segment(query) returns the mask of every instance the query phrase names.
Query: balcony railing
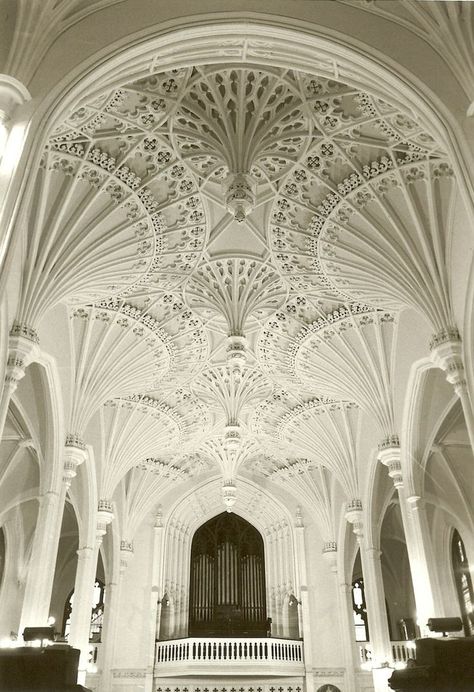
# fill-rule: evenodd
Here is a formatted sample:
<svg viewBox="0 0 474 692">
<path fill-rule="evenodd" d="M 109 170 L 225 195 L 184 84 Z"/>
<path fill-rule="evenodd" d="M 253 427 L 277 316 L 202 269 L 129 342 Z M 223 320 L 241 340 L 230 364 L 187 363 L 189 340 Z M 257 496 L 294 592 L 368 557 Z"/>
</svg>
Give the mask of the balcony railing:
<svg viewBox="0 0 474 692">
<path fill-rule="evenodd" d="M 391 641 L 392 659 L 395 664 L 405 664 L 409 658 L 415 658 L 415 647 L 414 642 L 408 641 Z M 359 658 L 361 664 L 370 664 L 372 657 L 371 642 L 358 642 Z"/>
<path fill-rule="evenodd" d="M 249 675 L 249 673 L 289 675 L 302 675 L 304 670 L 302 641 L 270 638 L 204 638 L 189 638 L 156 643 L 155 676 L 178 675 L 186 675 L 192 673 L 221 674 L 224 669 L 227 674 Z"/>
</svg>

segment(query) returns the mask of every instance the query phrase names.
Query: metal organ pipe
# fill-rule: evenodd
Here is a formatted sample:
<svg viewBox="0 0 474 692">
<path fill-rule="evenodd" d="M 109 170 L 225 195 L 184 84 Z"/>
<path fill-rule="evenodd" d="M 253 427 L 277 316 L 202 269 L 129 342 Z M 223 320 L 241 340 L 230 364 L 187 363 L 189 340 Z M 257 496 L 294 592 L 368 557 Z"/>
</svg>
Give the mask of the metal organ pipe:
<svg viewBox="0 0 474 692">
<path fill-rule="evenodd" d="M 214 634 L 218 632 L 232 634 L 237 631 L 254 632 L 261 636 L 265 631 L 265 570 L 263 541 L 261 535 L 246 521 L 234 515 L 230 516 L 226 513 L 211 520 L 202 526 L 194 535 L 191 548 L 190 577 L 192 585 L 189 609 L 190 617 L 190 635 L 205 633 Z"/>
</svg>

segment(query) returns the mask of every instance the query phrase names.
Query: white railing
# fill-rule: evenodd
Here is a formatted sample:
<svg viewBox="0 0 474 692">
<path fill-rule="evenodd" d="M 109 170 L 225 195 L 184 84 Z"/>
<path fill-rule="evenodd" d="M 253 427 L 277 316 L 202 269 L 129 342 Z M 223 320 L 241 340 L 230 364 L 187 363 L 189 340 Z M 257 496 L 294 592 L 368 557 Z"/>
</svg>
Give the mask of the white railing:
<svg viewBox="0 0 474 692">
<path fill-rule="evenodd" d="M 392 659 L 394 663 L 406 663 L 409 658 L 415 658 L 415 646 L 413 641 L 392 641 L 391 644 Z M 371 642 L 358 642 L 359 656 L 359 660 L 361 664 L 371 663 L 372 658 Z"/>
<path fill-rule="evenodd" d="M 303 649 L 301 640 L 290 640 L 270 638 L 217 638 L 190 638 L 160 642 L 156 642 L 156 674 L 162 674 L 164 670 L 170 670 L 179 668 L 188 670 L 214 667 L 218 664 L 225 665 L 227 670 L 230 666 L 233 671 L 244 674 L 252 664 L 259 667 L 267 665 L 273 670 L 279 669 L 283 670 L 288 669 L 288 674 L 294 674 L 296 669 L 303 668 Z"/>
</svg>

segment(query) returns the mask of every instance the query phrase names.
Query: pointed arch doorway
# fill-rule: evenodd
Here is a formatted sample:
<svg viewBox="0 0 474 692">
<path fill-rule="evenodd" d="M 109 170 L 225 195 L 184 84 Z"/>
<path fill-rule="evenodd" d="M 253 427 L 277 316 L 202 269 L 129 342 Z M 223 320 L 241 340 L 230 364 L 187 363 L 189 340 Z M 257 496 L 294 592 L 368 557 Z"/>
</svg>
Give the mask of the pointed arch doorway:
<svg viewBox="0 0 474 692">
<path fill-rule="evenodd" d="M 236 514 L 224 512 L 207 522 L 196 531 L 192 543 L 191 552 L 190 587 L 189 636 L 265 636 L 267 632 L 264 546 L 261 534 L 249 523 Z"/>
</svg>

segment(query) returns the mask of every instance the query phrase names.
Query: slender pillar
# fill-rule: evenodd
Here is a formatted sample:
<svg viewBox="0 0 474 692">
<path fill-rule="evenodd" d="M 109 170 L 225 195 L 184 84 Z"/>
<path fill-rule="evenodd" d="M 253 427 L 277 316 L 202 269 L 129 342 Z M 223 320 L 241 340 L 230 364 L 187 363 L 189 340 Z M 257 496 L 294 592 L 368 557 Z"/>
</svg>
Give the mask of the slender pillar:
<svg viewBox="0 0 474 692">
<path fill-rule="evenodd" d="M 406 497 L 408 508 L 407 524 L 410 536 L 409 542 L 413 544 L 415 556 L 414 565 L 414 585 L 416 581 L 416 591 L 419 595 L 417 601 L 417 617 L 419 626 L 424 636 L 431 636 L 427 626 L 427 620 L 431 617 L 441 617 L 445 615 L 441 588 L 439 580 L 438 567 L 435 559 L 426 512 L 425 503 L 421 497 L 414 495 Z"/>
<path fill-rule="evenodd" d="M 107 599 L 105 604 L 104 623 L 102 638 L 102 644 L 101 657 L 98 662 L 101 673 L 100 684 L 99 689 L 103 692 L 108 692 L 112 687 L 112 674 L 113 658 L 116 642 L 117 628 L 123 583 L 123 578 L 129 563 L 133 556 L 133 544 L 123 539 L 120 543 L 120 557 L 118 569 L 116 569 L 112 579 L 107 585 Z"/>
<path fill-rule="evenodd" d="M 431 358 L 434 364 L 445 372 L 447 381 L 452 384 L 455 392 L 461 402 L 468 434 L 471 446 L 474 454 L 474 418 L 473 403 L 469 394 L 465 373 L 463 360 L 461 339 L 457 328 L 453 327 L 448 327 L 432 337 L 430 345 L 431 354 Z"/>
<path fill-rule="evenodd" d="M 90 623 L 93 598 L 93 589 L 95 581 L 99 549 L 102 541 L 102 536 L 98 537 L 91 546 L 84 546 L 77 551 L 78 559 L 74 593 L 74 599 L 71 617 L 71 627 L 69 637 L 69 644 L 81 650 L 79 666 L 78 681 L 81 685 L 85 683 L 86 672 L 88 660 Z"/>
<path fill-rule="evenodd" d="M 16 219 L 15 210 L 19 195 L 20 176 L 15 176 L 20 158 L 24 147 L 28 115 L 22 107 L 32 98 L 24 84 L 10 75 L 0 74 L 0 293 L 3 292 L 3 282 L 6 276 L 5 261 Z M 1 432 L 4 425 L 0 425 Z"/>
<path fill-rule="evenodd" d="M 163 596 L 163 570 L 164 530 L 161 510 L 157 512 L 153 530 L 152 561 L 152 577 L 150 595 L 149 623 L 147 640 L 145 644 L 147 651 L 147 656 L 145 686 L 144 692 L 153 692 L 153 676 L 155 660 L 156 640 L 159 638 L 161 614 L 161 600 Z"/>
<path fill-rule="evenodd" d="M 178 545 L 179 549 L 177 579 L 177 591 L 179 599 L 179 616 L 177 626 L 177 633 L 179 637 L 184 636 L 184 608 L 185 598 L 183 572 L 184 554 L 185 532 L 183 524 L 178 527 L 178 535 L 179 541 Z"/>
<path fill-rule="evenodd" d="M 329 541 L 324 544 L 322 553 L 324 558 L 329 564 L 332 573 L 334 577 L 334 583 L 338 615 L 339 631 L 339 638 L 344 658 L 345 671 L 345 689 L 349 692 L 355 692 L 355 663 L 354 626 L 352 616 L 352 595 L 351 591 L 352 585 L 340 580 L 337 562 L 337 543 L 334 541 Z"/>
<path fill-rule="evenodd" d="M 280 559 L 280 553 L 279 546 L 281 538 L 279 524 L 275 528 L 274 538 L 275 560 L 277 577 L 275 595 L 275 603 L 278 614 L 277 623 L 277 635 L 284 636 L 283 627 L 283 614 L 282 609 L 284 601 L 284 585 L 283 570 Z"/>
<path fill-rule="evenodd" d="M 362 568 L 364 579 L 365 596 L 367 605 L 367 611 L 373 660 L 374 663 L 383 664 L 391 661 L 391 647 L 385 601 L 381 564 L 381 551 L 361 537 L 360 544 Z"/>
<path fill-rule="evenodd" d="M 386 609 L 380 557 L 381 553 L 378 547 L 370 544 L 364 534 L 362 504 L 360 500 L 356 499 L 347 504 L 346 518 L 353 526 L 353 530 L 359 544 L 363 576 L 372 655 L 374 691 L 379 692 L 387 692 L 389 688 L 387 682 L 390 672 L 390 664 L 392 658 Z"/>
<path fill-rule="evenodd" d="M 83 462 L 86 456 L 85 448 L 66 448 L 62 482 L 59 491 L 49 491 L 39 498 L 39 508 L 27 578 L 21 616 L 19 634 L 22 635 L 24 628 L 31 626 L 45 626 L 48 619 L 58 551 L 66 494 L 76 473 L 77 466 Z"/>
<path fill-rule="evenodd" d="M 301 613 L 301 619 L 304 652 L 305 666 L 305 686 L 306 692 L 314 692 L 313 661 L 311 626 L 311 618 L 307 580 L 307 570 L 304 525 L 300 511 L 297 512 L 295 529 L 296 539 L 296 549 L 298 572 L 298 578 L 300 587 Z"/>
<path fill-rule="evenodd" d="M 442 594 L 439 581 L 437 565 L 434 556 L 424 503 L 420 497 L 414 495 L 408 496 L 403 480 L 400 447 L 396 446 L 386 446 L 382 443 L 379 453 L 379 459 L 388 469 L 389 474 L 398 492 L 401 513 L 409 561 L 416 606 L 418 625 L 422 636 L 429 636 L 427 622 L 430 617 L 443 617 L 444 613 Z"/>
<path fill-rule="evenodd" d="M 27 366 L 37 357 L 39 340 L 36 331 L 30 326 L 24 324 L 20 324 L 15 322 L 11 328 L 9 338 L 8 357 L 2 393 L 0 399 L 0 439 L 2 437 L 10 400 L 13 394 L 17 389 L 19 381 L 24 377 Z"/>
<path fill-rule="evenodd" d="M 278 579 L 277 562 L 276 543 L 275 532 L 273 528 L 268 530 L 269 556 L 269 564 L 271 576 L 271 585 L 269 591 L 269 598 L 271 599 L 272 609 L 271 607 L 272 627 L 271 629 L 273 636 L 279 632 L 280 622 L 280 616 L 277 599 Z"/>
<path fill-rule="evenodd" d="M 74 592 L 74 599 L 71 617 L 71 628 L 69 638 L 70 644 L 81 650 L 78 675 L 78 683 L 85 684 L 89 654 L 89 641 L 90 623 L 99 551 L 107 525 L 113 518 L 110 502 L 106 501 L 100 501 L 97 516 L 95 539 L 88 545 L 78 550 L 78 561 Z"/>
<path fill-rule="evenodd" d="M 0 638 L 7 638 L 11 636 L 15 639 L 20 632 L 19 625 L 21 614 L 21 604 L 23 599 L 25 585 L 24 576 L 25 564 L 27 560 L 27 547 L 25 543 L 25 535 L 21 508 L 17 506 L 8 513 L 8 517 L 3 525 L 5 536 L 6 550 L 4 571 L 0 593 Z"/>
</svg>

